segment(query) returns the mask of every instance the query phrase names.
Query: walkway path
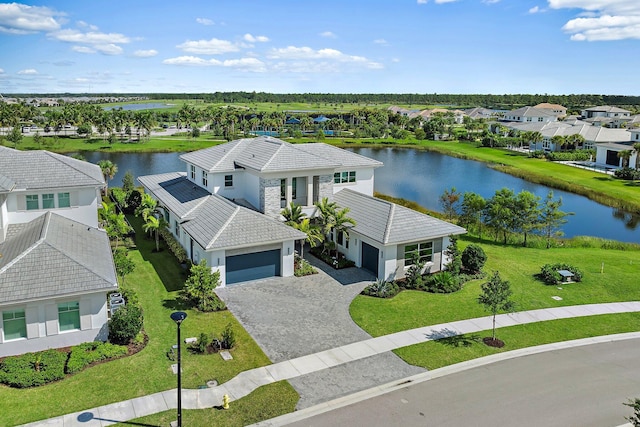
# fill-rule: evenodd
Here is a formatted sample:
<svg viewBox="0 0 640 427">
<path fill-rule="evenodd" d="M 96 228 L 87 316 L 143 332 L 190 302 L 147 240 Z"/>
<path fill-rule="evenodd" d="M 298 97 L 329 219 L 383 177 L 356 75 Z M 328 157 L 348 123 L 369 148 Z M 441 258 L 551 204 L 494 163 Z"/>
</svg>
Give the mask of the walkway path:
<svg viewBox="0 0 640 427">
<path fill-rule="evenodd" d="M 214 388 L 193 390 L 183 390 L 182 404 L 184 409 L 203 409 L 221 405 L 223 395 L 227 394 L 232 401 L 242 398 L 261 386 L 284 380 L 288 380 L 363 359 L 407 346 L 462 334 L 484 331 L 492 328 L 492 316 L 481 317 L 408 330 L 365 340 L 243 372 L 226 383 Z M 174 389 L 158 393 L 33 423 L 26 426 L 57 426 L 61 427 L 82 426 L 92 427 L 105 426 L 177 408 L 177 393 Z M 618 303 L 595 304 L 551 308 L 505 314 L 496 316 L 496 327 L 500 328 L 549 320 L 598 315 L 634 312 L 640 312 L 640 302 L 622 302 Z"/>
</svg>

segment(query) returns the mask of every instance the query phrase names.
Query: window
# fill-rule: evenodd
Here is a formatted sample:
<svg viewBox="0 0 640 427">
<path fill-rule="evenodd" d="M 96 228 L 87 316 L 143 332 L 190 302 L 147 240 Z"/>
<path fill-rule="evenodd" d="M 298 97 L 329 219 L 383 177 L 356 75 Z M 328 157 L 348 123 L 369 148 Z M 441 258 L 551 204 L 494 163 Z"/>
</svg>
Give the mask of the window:
<svg viewBox="0 0 640 427">
<path fill-rule="evenodd" d="M 170 224 L 170 213 L 168 209 L 164 208 L 164 218 L 167 224 Z"/>
<path fill-rule="evenodd" d="M 43 193 L 42 198 L 43 209 L 51 209 L 55 208 L 54 194 L 44 194 Z"/>
<path fill-rule="evenodd" d="M 202 185 L 205 187 L 209 186 L 208 185 L 208 181 L 207 172 L 203 170 L 202 173 Z"/>
<path fill-rule="evenodd" d="M 70 193 L 66 192 L 68 193 L 58 193 L 58 206 L 59 208 L 63 208 L 70 207 Z"/>
<path fill-rule="evenodd" d="M 225 187 L 233 187 L 233 175 L 225 175 L 224 180 L 225 180 L 224 183 Z"/>
<path fill-rule="evenodd" d="M 38 195 L 26 195 L 26 209 L 29 210 L 35 210 L 39 209 L 39 206 Z"/>
<path fill-rule="evenodd" d="M 13 340 L 27 337 L 26 326 L 25 309 L 20 310 L 6 311 L 2 312 L 4 336 L 4 340 Z"/>
<path fill-rule="evenodd" d="M 174 221 L 174 223 L 175 233 L 177 237 L 180 237 L 180 229 L 178 221 Z"/>
<path fill-rule="evenodd" d="M 61 332 L 80 329 L 80 325 L 79 302 L 67 302 L 65 303 L 58 304 L 59 330 Z"/>
<path fill-rule="evenodd" d="M 338 233 L 338 243 L 348 249 L 349 247 L 349 234 L 341 231 L 339 232 Z"/>
<path fill-rule="evenodd" d="M 346 183 L 355 183 L 356 181 L 356 171 L 346 171 L 344 172 L 338 172 L 334 173 L 334 182 L 335 184 Z"/>
<path fill-rule="evenodd" d="M 292 178 L 292 198 L 295 199 L 297 198 L 297 180 L 294 176 L 294 178 Z"/>
<path fill-rule="evenodd" d="M 286 201 L 286 179 L 281 179 L 280 184 L 280 197 L 281 201 Z"/>
<path fill-rule="evenodd" d="M 405 246 L 404 257 L 405 266 L 411 265 L 412 258 L 417 255 L 420 262 L 428 262 L 432 261 L 433 247 L 433 242 L 421 242 L 423 243 L 414 244 Z"/>
<path fill-rule="evenodd" d="M 190 165 L 190 173 L 191 179 L 195 181 L 196 177 L 196 170 L 194 165 Z"/>
</svg>

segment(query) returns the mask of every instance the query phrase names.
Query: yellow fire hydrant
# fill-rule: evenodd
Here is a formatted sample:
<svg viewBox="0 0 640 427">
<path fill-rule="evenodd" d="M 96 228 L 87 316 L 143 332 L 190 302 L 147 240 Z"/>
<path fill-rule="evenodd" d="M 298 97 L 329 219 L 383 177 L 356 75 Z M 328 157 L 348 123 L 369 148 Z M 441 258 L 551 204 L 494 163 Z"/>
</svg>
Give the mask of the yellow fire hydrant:
<svg viewBox="0 0 640 427">
<path fill-rule="evenodd" d="M 226 410 L 227 409 L 229 409 L 229 402 L 230 400 L 229 395 L 225 394 L 224 396 L 223 394 L 223 399 L 222 408 Z"/>
</svg>

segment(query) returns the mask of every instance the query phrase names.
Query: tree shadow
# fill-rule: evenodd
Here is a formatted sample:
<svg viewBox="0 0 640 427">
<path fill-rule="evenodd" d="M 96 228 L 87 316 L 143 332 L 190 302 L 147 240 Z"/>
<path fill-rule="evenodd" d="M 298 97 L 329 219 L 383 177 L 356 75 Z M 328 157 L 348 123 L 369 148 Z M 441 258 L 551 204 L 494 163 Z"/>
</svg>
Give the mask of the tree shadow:
<svg viewBox="0 0 640 427">
<path fill-rule="evenodd" d="M 477 334 L 465 334 L 461 335 L 448 336 L 441 338 L 434 338 L 434 341 L 440 344 L 448 346 L 454 348 L 465 347 L 469 347 L 476 343 L 482 342 L 482 338 Z"/>
<path fill-rule="evenodd" d="M 163 307 L 164 307 L 173 311 L 185 311 L 192 308 L 192 307 L 180 298 L 176 298 L 172 299 L 164 299 L 162 303 Z"/>
</svg>

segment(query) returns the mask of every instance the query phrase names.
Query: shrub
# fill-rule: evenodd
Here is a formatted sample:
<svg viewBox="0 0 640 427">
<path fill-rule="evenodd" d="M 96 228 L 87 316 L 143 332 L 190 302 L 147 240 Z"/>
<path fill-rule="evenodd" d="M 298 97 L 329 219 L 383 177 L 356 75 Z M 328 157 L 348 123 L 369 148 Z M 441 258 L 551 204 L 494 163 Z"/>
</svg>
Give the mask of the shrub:
<svg viewBox="0 0 640 427">
<path fill-rule="evenodd" d="M 232 327 L 232 323 L 228 323 L 222 333 L 221 338 L 222 338 L 220 342 L 222 349 L 231 349 L 235 346 L 236 342 L 235 333 Z"/>
<path fill-rule="evenodd" d="M 110 194 L 113 199 L 120 208 L 120 209 L 124 209 L 126 206 L 127 193 L 121 188 L 117 187 L 114 187 L 109 189 Z"/>
<path fill-rule="evenodd" d="M 310 275 L 318 273 L 309 262 L 304 259 L 297 258 L 294 273 L 295 277 L 300 277 Z"/>
<path fill-rule="evenodd" d="M 188 258 L 186 251 L 178 241 L 168 229 L 162 227 L 159 231 L 160 235 L 166 243 L 168 248 L 174 255 L 181 264 L 186 262 Z"/>
<path fill-rule="evenodd" d="M 419 289 L 423 282 L 422 270 L 423 270 L 425 263 L 424 261 L 420 261 L 418 254 L 413 254 L 410 260 L 411 264 L 408 269 L 405 276 L 405 280 L 403 284 L 405 289 Z"/>
<path fill-rule="evenodd" d="M 67 353 L 62 352 L 55 350 L 46 350 L 46 351 L 35 353 L 29 353 L 18 356 L 6 357 L 0 365 L 0 382 L 9 386 L 19 388 L 24 388 L 43 385 L 64 378 L 65 374 L 65 364 L 67 360 Z"/>
<path fill-rule="evenodd" d="M 125 206 L 123 207 L 124 213 L 129 214 L 133 214 L 138 207 L 139 207 L 142 200 L 142 195 L 141 190 L 135 189 L 127 195 Z"/>
<path fill-rule="evenodd" d="M 95 362 L 121 357 L 127 354 L 127 348 L 124 346 L 120 346 L 108 343 L 98 342 L 89 342 L 72 347 L 66 367 L 66 372 L 70 374 L 78 372 Z"/>
<path fill-rule="evenodd" d="M 636 180 L 640 179 L 640 172 L 635 170 L 635 169 L 628 167 L 623 167 L 625 168 L 618 169 L 614 171 L 614 174 L 616 178 L 624 180 Z"/>
<path fill-rule="evenodd" d="M 427 286 L 428 291 L 435 293 L 452 293 L 458 291 L 462 288 L 462 282 L 454 275 L 447 271 L 441 271 L 431 276 Z"/>
<path fill-rule="evenodd" d="M 201 353 L 199 354 L 205 353 L 210 343 L 210 341 L 209 336 L 205 333 L 201 333 L 198 339 L 195 343 L 189 344 L 188 348 L 193 352 L 196 353 Z"/>
<path fill-rule="evenodd" d="M 465 248 L 462 253 L 462 267 L 467 271 L 472 273 L 476 273 L 481 271 L 486 261 L 487 257 L 483 249 L 479 245 L 475 244 L 471 244 Z"/>
<path fill-rule="evenodd" d="M 557 272 L 560 270 L 568 270 L 574 274 L 572 280 L 576 282 L 581 282 L 582 276 L 582 272 L 577 268 L 568 264 L 562 263 L 558 263 L 554 264 L 546 264 L 541 267 L 541 272 L 536 276 L 541 280 L 548 285 L 556 285 L 562 283 L 562 276 Z"/>
<path fill-rule="evenodd" d="M 392 298 L 400 292 L 400 289 L 396 283 L 391 281 L 387 281 L 382 279 L 378 279 L 377 281 L 367 286 L 362 292 L 363 296 L 364 295 L 381 298 Z"/>
<path fill-rule="evenodd" d="M 545 154 L 546 158 L 551 161 L 588 161 L 595 157 L 595 150 L 576 150 L 569 152 L 549 152 Z"/>
<path fill-rule="evenodd" d="M 199 310 L 205 312 L 224 310 L 226 307 L 216 294 L 214 290 L 220 283 L 220 271 L 212 272 L 210 267 L 207 266 L 206 260 L 202 260 L 199 264 L 192 265 L 189 276 L 186 281 L 183 289 L 181 295 L 183 299 L 194 306 Z"/>
<path fill-rule="evenodd" d="M 143 323 L 143 316 L 141 308 L 134 304 L 127 304 L 127 305 L 120 307 L 113 315 L 109 323 L 109 340 L 115 344 L 127 345 L 141 331 Z"/>
</svg>

